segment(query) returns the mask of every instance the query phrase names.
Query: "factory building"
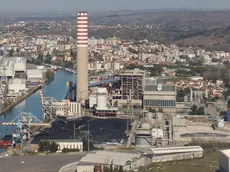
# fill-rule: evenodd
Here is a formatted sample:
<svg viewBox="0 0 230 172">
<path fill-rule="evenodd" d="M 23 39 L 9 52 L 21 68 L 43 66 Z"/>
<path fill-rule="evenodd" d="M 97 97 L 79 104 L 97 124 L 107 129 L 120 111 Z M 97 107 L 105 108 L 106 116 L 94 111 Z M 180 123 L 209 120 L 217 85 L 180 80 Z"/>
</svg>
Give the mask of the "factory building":
<svg viewBox="0 0 230 172">
<path fill-rule="evenodd" d="M 54 113 L 58 116 L 65 117 L 69 117 L 81 115 L 81 107 L 80 103 L 75 102 L 71 102 L 68 100 L 64 100 L 60 101 L 51 101 L 49 106 L 53 108 L 52 109 L 53 113 Z M 47 103 L 46 101 L 45 103 Z"/>
<path fill-rule="evenodd" d="M 153 85 L 146 85 L 144 89 L 143 98 L 143 108 L 147 108 L 145 109 L 151 108 L 157 110 L 162 110 L 163 112 L 174 113 L 176 112 L 176 97 L 177 91 L 176 93 L 176 88 L 174 85 L 162 84 L 155 84 Z"/>
<path fill-rule="evenodd" d="M 120 72 L 121 83 L 121 87 L 118 94 L 117 93 L 113 94 L 113 102 L 112 104 L 119 107 L 128 105 L 127 104 L 127 103 L 131 104 L 135 107 L 141 107 L 142 103 L 142 98 L 145 82 L 146 72 L 138 69 L 133 69 L 135 70 L 126 70 L 121 73 Z M 128 100 L 129 102 L 126 101 Z"/>
<path fill-rule="evenodd" d="M 27 81 L 30 82 L 43 82 L 43 74 L 42 70 L 38 69 L 27 69 L 27 74 L 26 72 L 27 76 Z"/>
<path fill-rule="evenodd" d="M 81 159 L 78 165 L 77 166 L 77 172 L 94 172 L 95 166 L 95 164 L 110 167 L 112 163 L 113 168 L 121 168 L 125 171 L 130 171 L 138 168 L 145 163 L 145 157 L 141 156 L 141 154 L 137 153 L 130 153 L 116 152 L 102 151 L 98 151 L 95 153 L 89 153 Z"/>
<path fill-rule="evenodd" d="M 26 58 L 22 57 L 14 57 L 13 58 L 9 58 L 9 59 L 13 60 L 14 66 L 14 70 L 16 73 L 19 72 L 26 72 Z"/>
<path fill-rule="evenodd" d="M 219 171 L 222 172 L 229 172 L 230 170 L 230 149 L 226 150 L 220 150 L 219 159 Z"/>
<path fill-rule="evenodd" d="M 47 140 L 45 141 L 54 142 L 58 144 L 58 152 L 62 152 L 63 149 L 78 149 L 79 151 L 83 151 L 83 143 L 82 141 L 72 140 L 68 139 L 70 140 L 65 140 L 62 139 L 58 140 Z"/>
<path fill-rule="evenodd" d="M 26 80 L 24 79 L 20 79 L 16 78 L 14 79 L 10 79 L 8 85 L 8 95 L 6 96 L 11 97 L 16 97 L 26 92 Z"/>
<path fill-rule="evenodd" d="M 104 88 L 97 88 L 96 91 L 96 106 L 93 114 L 94 116 L 105 117 L 116 117 L 118 109 L 118 108 L 111 107 L 107 102 L 108 98 L 108 93 L 107 88 L 103 87 Z"/>
<path fill-rule="evenodd" d="M 0 69 L 0 75 L 3 77 L 13 78 L 19 73 L 25 73 L 26 71 L 26 59 L 22 57 L 13 57 L 3 58 L 1 55 L 0 60 L 0 64 L 1 62 Z"/>
<path fill-rule="evenodd" d="M 76 101 L 79 102 L 83 100 L 84 101 L 88 99 L 88 16 L 87 12 L 81 11 L 82 12 L 78 12 L 77 17 L 77 60 L 77 76 L 76 95 Z"/>
</svg>

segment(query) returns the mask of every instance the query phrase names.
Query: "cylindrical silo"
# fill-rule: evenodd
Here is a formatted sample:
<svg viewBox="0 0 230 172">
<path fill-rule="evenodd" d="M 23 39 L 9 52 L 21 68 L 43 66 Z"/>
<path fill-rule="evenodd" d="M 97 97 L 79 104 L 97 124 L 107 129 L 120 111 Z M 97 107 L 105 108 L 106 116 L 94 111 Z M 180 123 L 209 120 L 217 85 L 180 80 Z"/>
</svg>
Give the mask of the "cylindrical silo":
<svg viewBox="0 0 230 172">
<path fill-rule="evenodd" d="M 100 108 L 106 108 L 107 106 L 107 88 L 97 88 L 97 107 Z"/>
</svg>

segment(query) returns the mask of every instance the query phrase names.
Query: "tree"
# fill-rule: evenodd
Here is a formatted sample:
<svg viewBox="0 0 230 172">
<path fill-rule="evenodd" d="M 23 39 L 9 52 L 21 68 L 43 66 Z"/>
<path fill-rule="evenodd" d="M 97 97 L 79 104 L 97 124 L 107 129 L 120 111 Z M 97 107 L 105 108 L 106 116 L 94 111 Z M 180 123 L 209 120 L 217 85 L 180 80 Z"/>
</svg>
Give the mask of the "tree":
<svg viewBox="0 0 230 172">
<path fill-rule="evenodd" d="M 204 115 L 205 111 L 204 113 L 204 107 L 199 107 L 197 110 L 197 115 Z"/>
<path fill-rule="evenodd" d="M 83 151 L 88 151 L 88 140 L 85 138 L 82 139 L 83 145 Z M 95 148 L 93 142 L 90 141 L 89 144 L 89 150 L 94 150 Z"/>
<path fill-rule="evenodd" d="M 48 69 L 46 73 L 46 77 L 48 81 L 49 80 L 53 78 L 54 76 L 54 72 L 49 69 Z"/>
<path fill-rule="evenodd" d="M 40 141 L 39 146 L 39 152 L 46 152 L 50 150 L 50 142 L 48 141 Z"/>
<path fill-rule="evenodd" d="M 198 107 L 194 104 L 191 108 L 191 113 L 189 114 L 193 115 L 196 115 L 197 113 L 197 109 Z"/>
<path fill-rule="evenodd" d="M 54 153 L 58 151 L 58 149 L 59 145 L 55 142 L 51 142 L 50 146 L 50 150 L 49 148 L 50 152 Z"/>
<path fill-rule="evenodd" d="M 14 49 L 10 49 L 9 52 L 9 56 L 12 57 L 14 53 Z"/>
</svg>

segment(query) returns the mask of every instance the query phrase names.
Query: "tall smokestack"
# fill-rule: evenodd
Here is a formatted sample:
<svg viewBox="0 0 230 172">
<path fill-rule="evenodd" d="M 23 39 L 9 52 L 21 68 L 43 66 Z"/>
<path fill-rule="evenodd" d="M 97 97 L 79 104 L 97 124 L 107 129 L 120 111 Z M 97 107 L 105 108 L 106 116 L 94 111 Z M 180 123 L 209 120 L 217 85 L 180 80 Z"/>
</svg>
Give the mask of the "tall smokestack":
<svg viewBox="0 0 230 172">
<path fill-rule="evenodd" d="M 82 100 L 87 100 L 88 98 L 88 17 L 87 12 L 83 11 L 79 12 L 78 11 L 77 18 L 77 74 L 76 95 L 76 101 L 79 102 Z"/>
</svg>

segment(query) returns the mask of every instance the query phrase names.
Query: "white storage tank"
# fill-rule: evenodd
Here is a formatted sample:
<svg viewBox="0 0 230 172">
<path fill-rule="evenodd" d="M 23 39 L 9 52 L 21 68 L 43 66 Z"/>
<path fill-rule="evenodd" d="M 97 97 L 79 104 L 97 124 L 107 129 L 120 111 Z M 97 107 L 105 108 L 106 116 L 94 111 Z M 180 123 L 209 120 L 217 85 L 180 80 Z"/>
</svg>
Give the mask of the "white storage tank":
<svg viewBox="0 0 230 172">
<path fill-rule="evenodd" d="M 103 87 L 105 88 L 97 88 L 97 107 L 100 108 L 106 108 L 107 106 L 107 88 Z"/>
</svg>

